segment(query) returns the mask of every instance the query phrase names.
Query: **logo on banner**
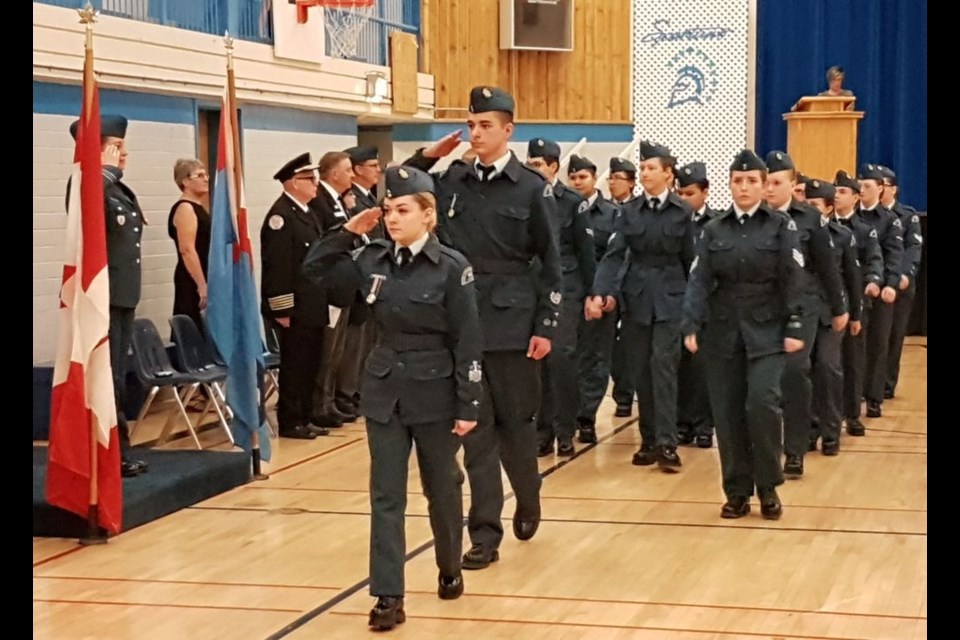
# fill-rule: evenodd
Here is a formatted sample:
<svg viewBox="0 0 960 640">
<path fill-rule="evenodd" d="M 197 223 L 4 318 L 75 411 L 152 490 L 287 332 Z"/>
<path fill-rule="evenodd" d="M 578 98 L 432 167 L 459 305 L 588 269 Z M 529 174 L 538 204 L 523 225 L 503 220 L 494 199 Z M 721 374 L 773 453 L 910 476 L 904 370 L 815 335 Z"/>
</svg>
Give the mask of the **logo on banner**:
<svg viewBox="0 0 960 640">
<path fill-rule="evenodd" d="M 718 73 L 716 63 L 701 50 L 693 47 L 687 47 L 677 52 L 667 63 L 667 67 L 675 70 L 676 76 L 670 90 L 670 95 L 667 108 L 671 109 L 686 104 L 694 104 L 703 105 L 711 101 L 718 85 Z"/>
</svg>

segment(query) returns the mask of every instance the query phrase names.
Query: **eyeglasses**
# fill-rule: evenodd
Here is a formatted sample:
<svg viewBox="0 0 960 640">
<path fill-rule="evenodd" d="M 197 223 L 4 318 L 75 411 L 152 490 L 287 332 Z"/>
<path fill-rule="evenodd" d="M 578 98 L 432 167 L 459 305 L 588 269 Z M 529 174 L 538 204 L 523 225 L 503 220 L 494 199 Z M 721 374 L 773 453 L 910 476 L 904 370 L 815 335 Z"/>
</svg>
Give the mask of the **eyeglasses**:
<svg viewBox="0 0 960 640">
<path fill-rule="evenodd" d="M 189 178 L 196 179 L 209 179 L 209 174 L 205 171 L 201 171 L 190 175 Z"/>
<path fill-rule="evenodd" d="M 309 175 L 311 176 L 295 176 L 294 180 L 305 180 L 310 182 L 317 183 L 318 182 L 318 178 L 314 175 Z"/>
</svg>

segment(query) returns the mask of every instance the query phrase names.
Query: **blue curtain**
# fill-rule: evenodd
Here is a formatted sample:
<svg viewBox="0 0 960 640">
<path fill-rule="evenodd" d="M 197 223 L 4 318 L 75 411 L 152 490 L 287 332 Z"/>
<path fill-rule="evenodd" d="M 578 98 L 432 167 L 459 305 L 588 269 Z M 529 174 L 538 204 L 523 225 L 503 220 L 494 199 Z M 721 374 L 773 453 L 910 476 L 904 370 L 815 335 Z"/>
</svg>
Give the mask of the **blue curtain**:
<svg viewBox="0 0 960 640">
<path fill-rule="evenodd" d="M 781 117 L 801 95 L 815 95 L 827 88 L 825 73 L 830 66 L 839 65 L 845 69 L 844 88 L 851 89 L 857 98 L 855 108 L 867 114 L 860 124 L 858 144 L 858 163 L 871 162 L 890 166 L 897 171 L 903 202 L 926 211 L 927 120 L 927 2 L 914 0 L 758 0 L 757 63 L 756 148 L 761 156 L 770 149 L 786 149 L 786 124 Z"/>
</svg>

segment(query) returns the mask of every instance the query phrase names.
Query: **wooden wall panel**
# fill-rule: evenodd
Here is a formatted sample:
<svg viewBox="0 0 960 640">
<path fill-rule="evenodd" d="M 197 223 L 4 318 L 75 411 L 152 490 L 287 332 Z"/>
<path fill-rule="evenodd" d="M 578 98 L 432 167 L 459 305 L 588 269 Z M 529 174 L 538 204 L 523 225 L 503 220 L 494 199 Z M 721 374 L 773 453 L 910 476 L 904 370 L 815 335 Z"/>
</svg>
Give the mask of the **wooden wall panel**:
<svg viewBox="0 0 960 640">
<path fill-rule="evenodd" d="M 631 2 L 627 0 L 575 0 L 574 51 L 569 53 L 499 50 L 499 0 L 423 0 L 426 71 L 435 75 L 437 116 L 456 118 L 464 115 L 470 88 L 482 84 L 493 84 L 511 91 L 517 101 L 517 120 L 544 121 L 621 123 L 630 122 Z"/>
</svg>

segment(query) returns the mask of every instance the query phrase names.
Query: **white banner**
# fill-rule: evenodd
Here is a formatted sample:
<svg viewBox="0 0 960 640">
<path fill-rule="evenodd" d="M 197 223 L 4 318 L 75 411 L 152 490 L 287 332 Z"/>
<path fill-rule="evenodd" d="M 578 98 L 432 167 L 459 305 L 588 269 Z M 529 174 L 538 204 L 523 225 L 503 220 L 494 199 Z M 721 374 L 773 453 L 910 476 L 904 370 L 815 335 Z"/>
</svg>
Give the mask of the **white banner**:
<svg viewBox="0 0 960 640">
<path fill-rule="evenodd" d="M 723 210 L 729 206 L 728 169 L 735 155 L 744 147 L 746 138 L 748 45 L 748 0 L 633 0 L 633 110 L 636 136 L 668 146 L 680 165 L 699 160 L 706 164 L 711 185 L 709 205 Z"/>
</svg>

